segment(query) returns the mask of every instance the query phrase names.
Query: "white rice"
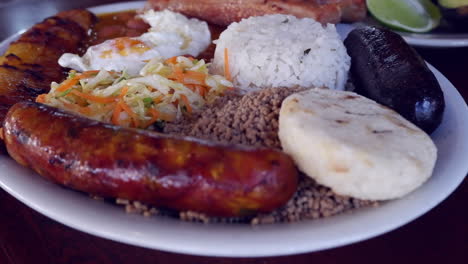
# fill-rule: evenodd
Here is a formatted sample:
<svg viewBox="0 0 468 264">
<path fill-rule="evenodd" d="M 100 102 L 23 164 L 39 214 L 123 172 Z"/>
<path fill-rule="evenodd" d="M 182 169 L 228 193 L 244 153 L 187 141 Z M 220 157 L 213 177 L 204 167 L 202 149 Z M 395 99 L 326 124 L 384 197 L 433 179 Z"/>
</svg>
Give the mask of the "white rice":
<svg viewBox="0 0 468 264">
<path fill-rule="evenodd" d="M 246 91 L 257 90 L 270 87 L 327 87 L 331 89 L 343 90 L 347 79 L 350 66 L 350 60 L 345 47 L 333 24 L 323 25 L 309 18 L 299 19 L 293 16 L 276 14 L 244 19 L 238 23 L 233 23 L 223 32 L 215 43 L 217 44 L 211 70 L 216 74 L 224 74 L 224 61 L 225 48 L 227 48 L 229 60 L 229 69 L 234 85 Z"/>
</svg>

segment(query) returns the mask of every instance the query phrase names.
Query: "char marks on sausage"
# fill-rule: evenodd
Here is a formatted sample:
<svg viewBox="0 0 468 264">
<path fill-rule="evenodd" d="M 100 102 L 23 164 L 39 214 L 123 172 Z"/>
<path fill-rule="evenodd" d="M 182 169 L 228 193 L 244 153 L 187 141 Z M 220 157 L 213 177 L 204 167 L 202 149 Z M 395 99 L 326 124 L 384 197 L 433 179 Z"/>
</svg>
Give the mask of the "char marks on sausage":
<svg viewBox="0 0 468 264">
<path fill-rule="evenodd" d="M 298 173 L 291 158 L 282 152 L 276 150 L 229 146 L 197 141 L 193 139 L 169 137 L 158 133 L 109 125 L 74 115 L 63 110 L 33 102 L 19 102 L 10 109 L 4 121 L 3 136 L 9 154 L 19 163 L 33 169 L 39 174 L 57 183 L 95 195 L 141 201 L 150 204 L 180 210 L 191 210 L 215 216 L 242 216 L 262 212 L 269 212 L 285 204 L 292 196 L 297 189 Z"/>
</svg>

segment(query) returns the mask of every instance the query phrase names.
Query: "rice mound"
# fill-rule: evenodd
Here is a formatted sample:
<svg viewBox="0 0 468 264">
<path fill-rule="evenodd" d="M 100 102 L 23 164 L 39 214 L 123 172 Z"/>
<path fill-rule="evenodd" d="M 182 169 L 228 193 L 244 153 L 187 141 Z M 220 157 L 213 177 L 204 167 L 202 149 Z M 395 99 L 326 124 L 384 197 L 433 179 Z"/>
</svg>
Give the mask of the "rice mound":
<svg viewBox="0 0 468 264">
<path fill-rule="evenodd" d="M 299 19 L 290 15 L 275 14 L 244 19 L 238 23 L 233 23 L 223 32 L 215 43 L 217 44 L 211 70 L 215 74 L 224 74 L 225 50 L 227 50 L 230 73 L 235 86 L 245 91 L 257 90 L 269 87 L 326 87 L 332 89 L 344 90 L 350 66 L 350 60 L 345 47 L 333 24 L 324 25 L 309 18 Z"/>
</svg>

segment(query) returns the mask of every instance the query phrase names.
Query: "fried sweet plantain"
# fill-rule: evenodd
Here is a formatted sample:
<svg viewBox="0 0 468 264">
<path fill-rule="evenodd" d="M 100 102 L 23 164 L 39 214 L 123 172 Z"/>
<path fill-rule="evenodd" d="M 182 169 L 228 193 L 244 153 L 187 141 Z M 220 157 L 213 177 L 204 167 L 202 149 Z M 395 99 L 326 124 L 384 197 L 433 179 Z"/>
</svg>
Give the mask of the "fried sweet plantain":
<svg viewBox="0 0 468 264">
<path fill-rule="evenodd" d="M 77 10 L 64 11 L 37 24 L 20 36 L 19 39 L 11 44 L 5 53 L 0 59 L 0 126 L 9 108 L 14 104 L 21 101 L 33 101 L 37 95 L 48 92 L 50 88 L 50 83 L 54 81 L 59 82 L 64 78 L 64 71 L 57 61 L 62 54 L 66 52 L 77 53 L 82 49 L 89 32 L 96 21 L 96 17 L 90 11 L 77 9 Z"/>
</svg>

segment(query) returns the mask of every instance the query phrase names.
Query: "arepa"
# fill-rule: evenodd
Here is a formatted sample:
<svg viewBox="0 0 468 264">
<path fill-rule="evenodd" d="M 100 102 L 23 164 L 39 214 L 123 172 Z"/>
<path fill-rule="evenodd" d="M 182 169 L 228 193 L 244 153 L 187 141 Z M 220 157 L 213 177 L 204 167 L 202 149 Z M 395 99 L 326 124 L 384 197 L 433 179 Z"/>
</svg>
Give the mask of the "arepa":
<svg viewBox="0 0 468 264">
<path fill-rule="evenodd" d="M 281 107 L 279 119 L 279 136 L 283 150 L 294 158 L 298 168 L 321 184 L 329 187 L 336 193 L 362 199 L 377 200 L 384 200 L 402 197 L 415 189 L 425 182 L 431 175 L 436 161 L 437 153 L 436 147 L 428 135 L 394 111 L 356 93 L 316 88 L 294 94 L 285 99 Z"/>
</svg>

